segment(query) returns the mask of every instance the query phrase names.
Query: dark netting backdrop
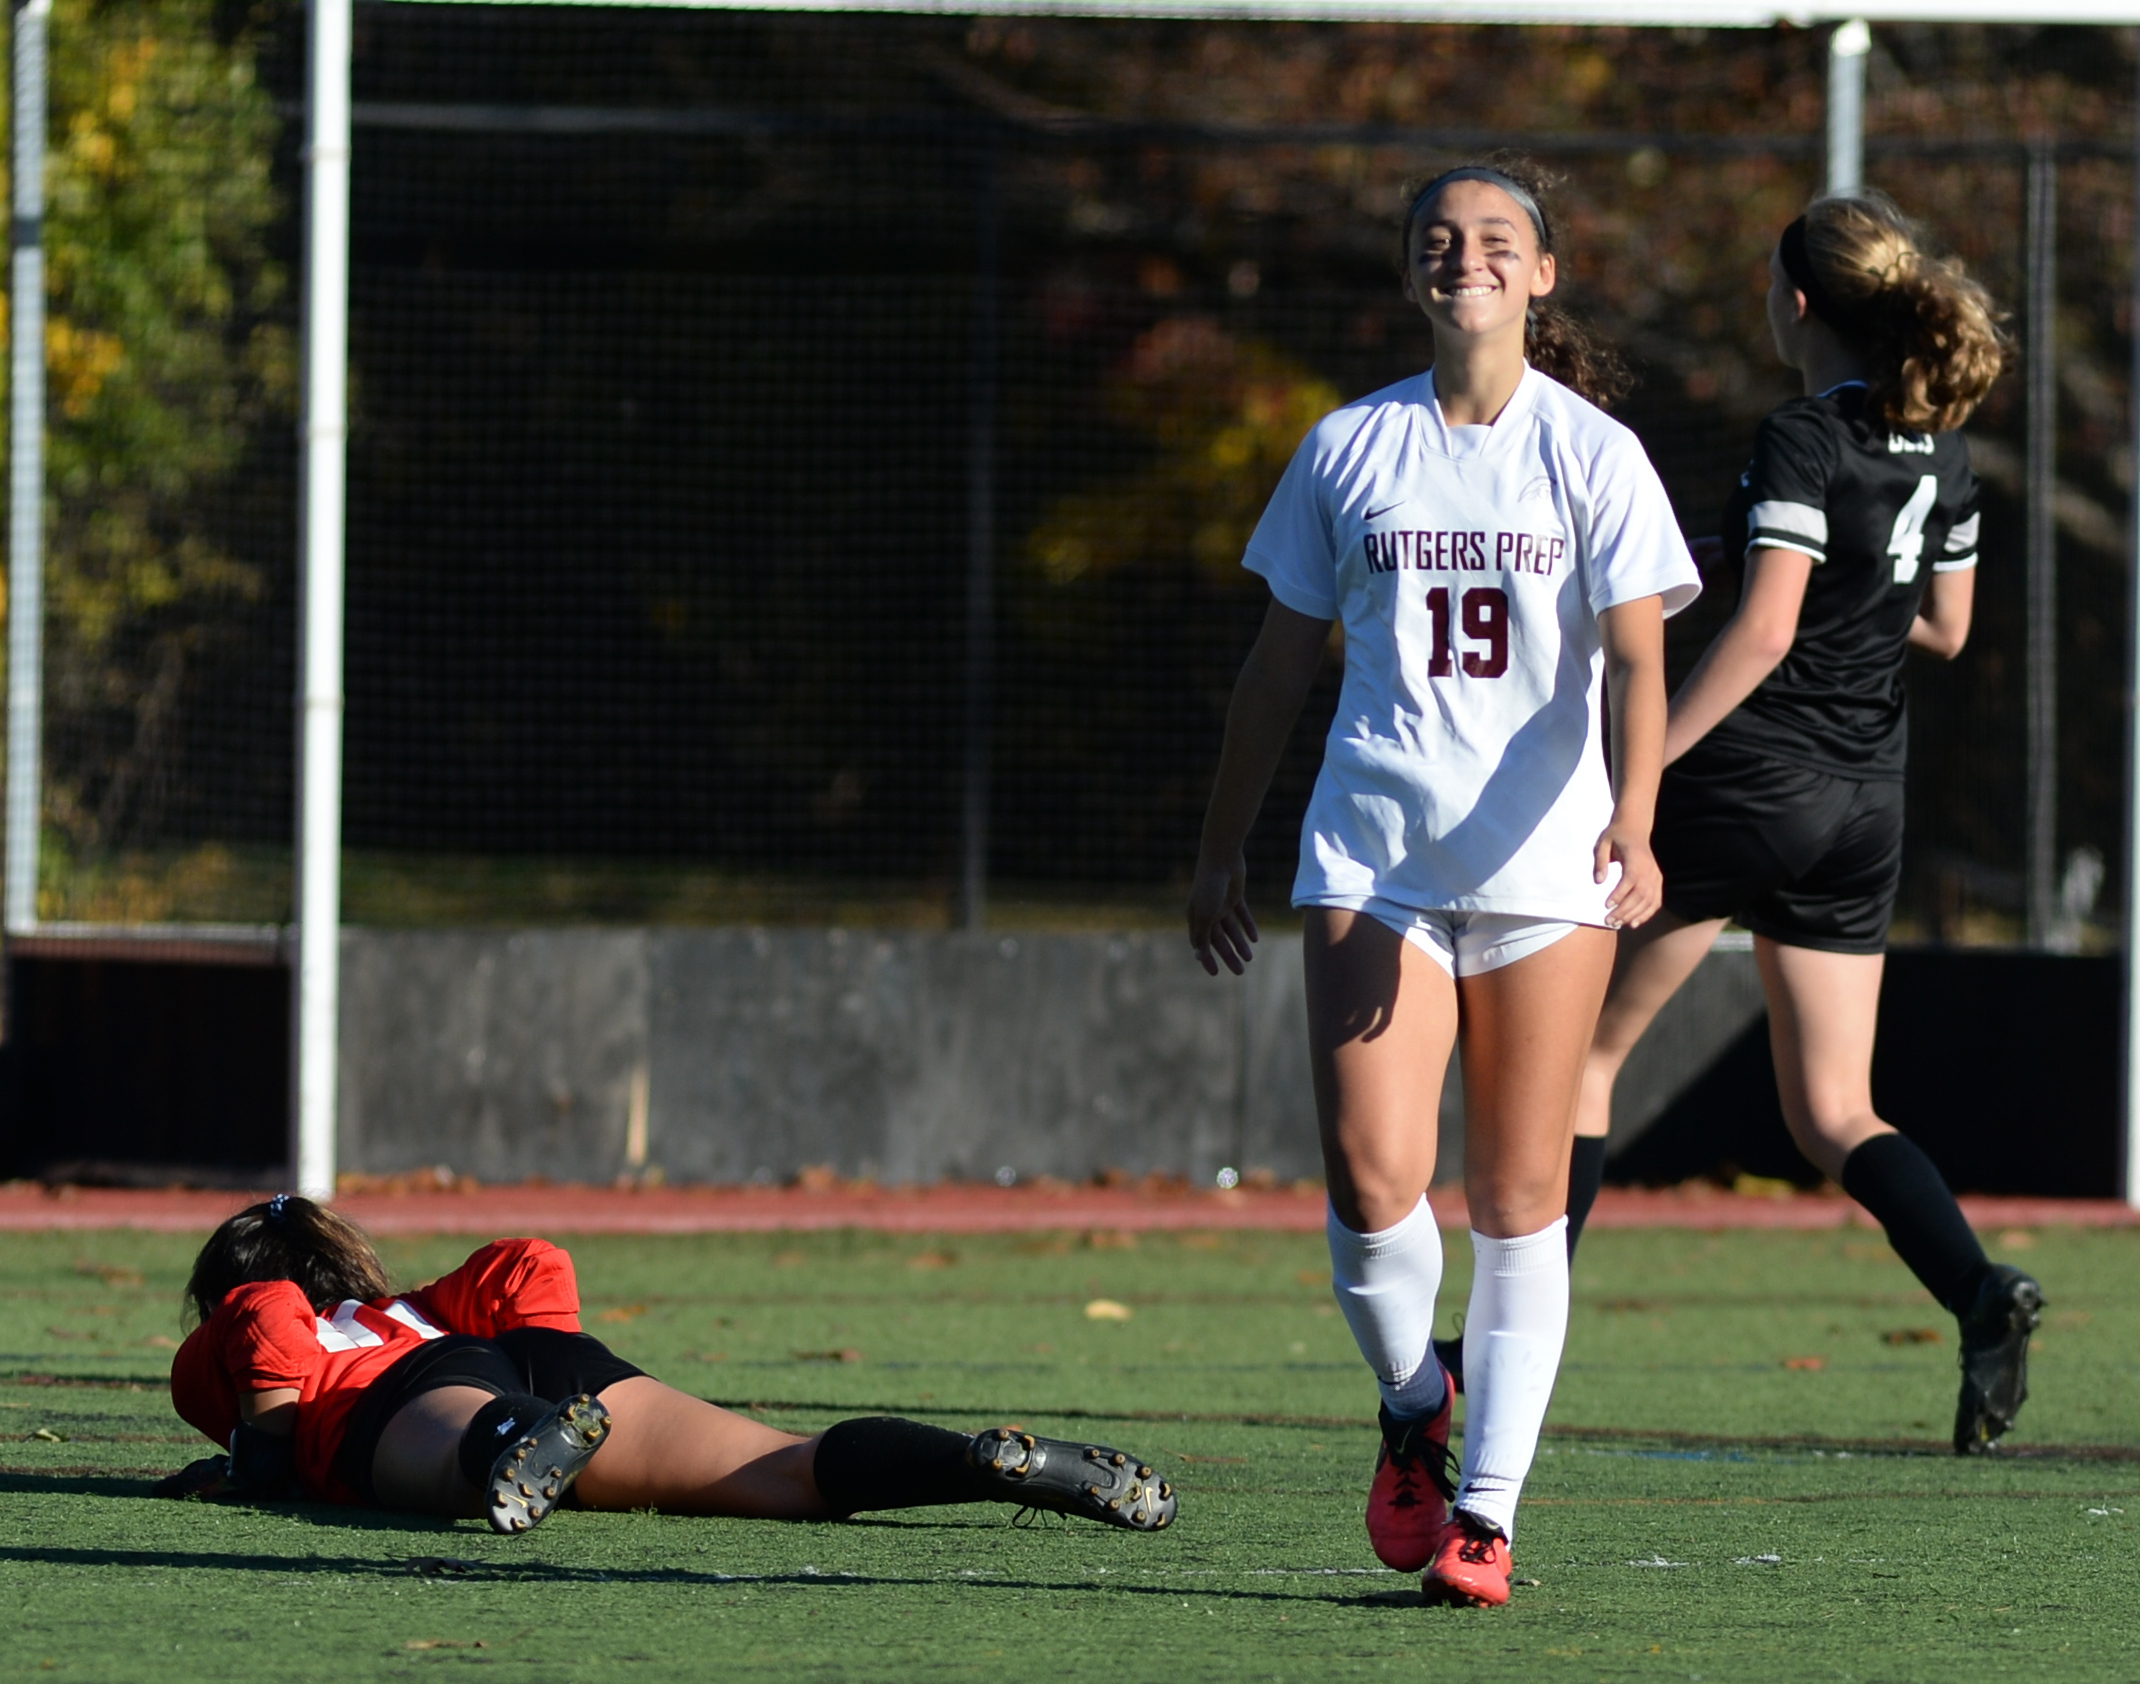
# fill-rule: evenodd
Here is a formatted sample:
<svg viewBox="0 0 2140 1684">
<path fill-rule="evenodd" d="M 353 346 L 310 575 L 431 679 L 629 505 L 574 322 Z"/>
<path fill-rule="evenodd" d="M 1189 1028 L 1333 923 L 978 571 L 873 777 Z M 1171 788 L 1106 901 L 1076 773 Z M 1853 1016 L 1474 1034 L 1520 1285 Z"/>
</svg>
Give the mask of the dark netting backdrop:
<svg viewBox="0 0 2140 1684">
<path fill-rule="evenodd" d="M 363 3 L 357 9 L 346 771 L 347 914 L 355 923 L 791 919 L 945 925 L 983 878 L 995 922 L 1169 921 L 1190 863 L 1231 682 L 1266 602 L 1238 557 L 1281 466 L 1318 413 L 1421 367 L 1428 338 L 1393 279 L 1400 183 L 1462 153 L 1412 126 L 1094 116 L 1066 82 L 1117 53 L 1182 58 L 1198 48 L 1191 27 L 1051 23 L 1034 47 L 970 19 Z M 192 517 L 244 576 L 195 601 L 175 653 L 145 645 L 116 689 L 53 696 L 50 908 L 71 917 L 286 917 L 295 483 L 288 411 L 263 403 L 247 445 Z M 1817 182 L 1816 109 L 1785 136 L 1531 142 L 1568 176 L 1568 290 L 1619 334 L 1646 377 L 1627 407 L 1693 534 L 1710 532 L 1763 409 L 1789 389 L 1761 347 L 1760 283 L 1769 241 Z M 2023 848 L 2018 384 L 2009 380 L 1981 425 L 1990 494 L 1977 642 L 1957 669 L 1916 675 L 1909 934 L 1972 940 L 2011 931 Z M 2123 490 L 2067 468 L 2114 538 L 2063 528 L 2066 671 L 2062 840 L 2116 854 L 2124 575 L 2114 548 Z M 2014 301 L 2022 239 L 2019 163 L 1900 155 L 1874 169 L 1904 200 L 1971 208 L 1942 230 Z M 261 262 L 294 271 L 303 52 L 297 12 L 266 10 L 246 34 L 283 123 Z M 1264 905 L 1280 904 L 1340 667 L 1333 649 L 1253 843 Z M 1731 36 L 1781 88 L 1818 80 L 1819 36 Z M 2108 341 L 2067 422 L 2079 434 L 2089 391 L 2123 406 L 2122 344 Z M 1279 64 L 1328 32 L 1233 25 L 1232 36 Z M 1681 671 L 1730 607 L 1716 592 L 1673 631 Z M 1491 32 L 1398 31 L 1423 54 L 1487 51 Z M 2101 315 L 2125 277 L 2105 275 L 2077 308 Z M 287 290 L 255 311 L 288 333 L 296 316 Z M 2116 162 L 2095 191 L 2130 204 Z"/>
</svg>

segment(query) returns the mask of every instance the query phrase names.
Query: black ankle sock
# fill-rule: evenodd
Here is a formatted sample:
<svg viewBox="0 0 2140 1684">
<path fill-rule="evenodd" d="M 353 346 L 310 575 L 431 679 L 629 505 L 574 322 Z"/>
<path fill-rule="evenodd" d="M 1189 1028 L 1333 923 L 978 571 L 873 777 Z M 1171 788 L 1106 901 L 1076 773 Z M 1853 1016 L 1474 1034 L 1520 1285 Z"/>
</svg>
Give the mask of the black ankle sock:
<svg viewBox="0 0 2140 1684">
<path fill-rule="evenodd" d="M 1566 1241 L 1568 1257 L 1572 1261 L 1585 1224 L 1601 1187 L 1605 1164 L 1607 1138 L 1577 1135 L 1574 1139 L 1569 1173 Z"/>
<path fill-rule="evenodd" d="M 470 1483 L 480 1489 L 486 1485 L 498 1455 L 554 1406 L 548 1402 L 530 1394 L 499 1395 L 480 1408 L 463 1433 L 458 1452 L 460 1467 Z"/>
<path fill-rule="evenodd" d="M 969 1435 L 897 1417 L 867 1417 L 841 1421 L 822 1434 L 813 1462 L 814 1479 L 827 1505 L 840 1514 L 985 1500 L 987 1496 L 965 1462 Z"/>
<path fill-rule="evenodd" d="M 1985 1253 L 1935 1166 L 1921 1149 L 1900 1133 L 1887 1133 L 1864 1142 L 1845 1159 L 1839 1179 L 1845 1191 L 1878 1219 L 1895 1251 L 1937 1300 L 1959 1317 L 1970 1308 L 1990 1267 Z"/>
</svg>

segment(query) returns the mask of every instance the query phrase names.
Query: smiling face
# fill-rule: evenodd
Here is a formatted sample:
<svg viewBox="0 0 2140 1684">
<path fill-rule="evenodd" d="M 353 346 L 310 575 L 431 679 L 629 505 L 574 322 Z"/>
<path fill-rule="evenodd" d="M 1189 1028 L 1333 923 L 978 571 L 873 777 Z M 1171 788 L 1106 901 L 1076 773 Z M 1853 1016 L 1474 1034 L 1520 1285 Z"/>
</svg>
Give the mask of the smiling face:
<svg viewBox="0 0 2140 1684">
<path fill-rule="evenodd" d="M 1537 232 L 1527 212 L 1504 189 L 1488 182 L 1466 180 L 1449 183 L 1416 211 L 1408 231 L 1405 295 L 1420 306 L 1440 335 L 1487 339 L 1511 332 L 1519 336 L 1529 303 L 1552 292 L 1556 273 L 1553 255 L 1540 252 Z"/>
</svg>

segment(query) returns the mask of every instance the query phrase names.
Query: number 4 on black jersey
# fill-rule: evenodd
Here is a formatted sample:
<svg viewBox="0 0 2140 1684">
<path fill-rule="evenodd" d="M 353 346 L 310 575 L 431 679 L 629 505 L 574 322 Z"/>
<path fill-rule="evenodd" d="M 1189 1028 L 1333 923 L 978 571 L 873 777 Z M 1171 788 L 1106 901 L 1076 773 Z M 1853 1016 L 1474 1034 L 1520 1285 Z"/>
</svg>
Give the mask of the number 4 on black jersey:
<svg viewBox="0 0 2140 1684">
<path fill-rule="evenodd" d="M 1860 780 L 1901 777 L 1907 741 L 1901 656 L 1931 574 L 1977 564 L 1978 488 L 1961 435 L 1898 432 L 1865 411 L 1866 387 L 1851 383 L 1781 406 L 1761 425 L 1752 462 L 1727 506 L 1723 536 L 1728 555 L 1761 545 L 1802 551 L 1814 560 L 1790 653 L 1741 706 L 1714 730 L 1711 742 Z"/>
</svg>

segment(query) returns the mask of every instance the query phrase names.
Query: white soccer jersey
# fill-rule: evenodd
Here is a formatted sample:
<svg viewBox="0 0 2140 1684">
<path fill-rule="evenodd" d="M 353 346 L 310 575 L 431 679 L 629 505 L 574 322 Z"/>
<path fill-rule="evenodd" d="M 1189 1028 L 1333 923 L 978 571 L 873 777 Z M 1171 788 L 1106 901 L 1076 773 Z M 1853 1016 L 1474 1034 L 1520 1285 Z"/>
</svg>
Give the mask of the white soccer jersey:
<svg viewBox="0 0 2140 1684">
<path fill-rule="evenodd" d="M 1245 561 L 1289 609 L 1343 623 L 1346 674 L 1307 819 L 1293 904 L 1353 904 L 1374 895 L 1414 908 L 1480 910 L 1603 924 L 1610 885 L 1592 882 L 1592 850 L 1613 809 L 1598 701 L 1603 672 L 1598 613 L 1655 594 L 1673 614 L 1699 594 L 1700 581 L 1659 478 L 1632 433 L 1555 381 L 1531 368 L 1492 427 L 1445 426 L 1429 371 L 1343 407 L 1317 423 L 1294 456 L 1254 534 Z"/>
</svg>

